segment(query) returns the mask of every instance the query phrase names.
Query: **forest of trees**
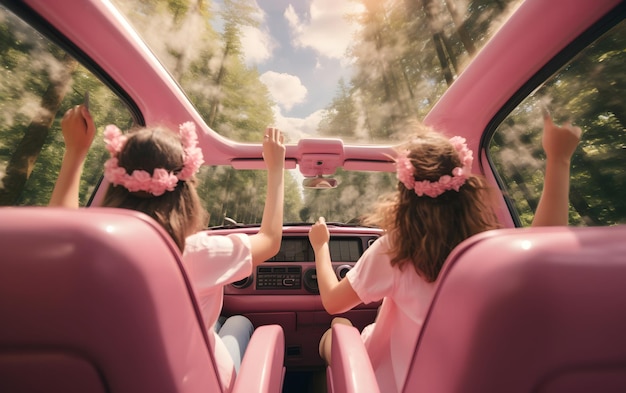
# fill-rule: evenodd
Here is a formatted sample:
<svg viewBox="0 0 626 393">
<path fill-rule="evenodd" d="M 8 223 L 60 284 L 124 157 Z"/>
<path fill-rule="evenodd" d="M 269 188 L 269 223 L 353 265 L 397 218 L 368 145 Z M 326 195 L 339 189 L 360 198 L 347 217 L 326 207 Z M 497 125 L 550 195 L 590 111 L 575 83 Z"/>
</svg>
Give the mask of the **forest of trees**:
<svg viewBox="0 0 626 393">
<path fill-rule="evenodd" d="M 363 14 L 349 16 L 361 26 L 348 53 L 355 67 L 351 80 L 340 80 L 318 128 L 319 135 L 370 143 L 400 140 L 406 123 L 421 120 L 516 4 L 517 0 L 356 0 L 364 6 Z M 579 224 L 599 225 L 620 222 L 626 215 L 626 201 L 619 195 L 626 182 L 623 166 L 626 149 L 623 96 L 626 82 L 623 69 L 626 37 L 621 23 L 603 40 L 594 44 L 585 56 L 570 64 L 532 96 L 517 107 L 495 133 L 489 150 L 524 225 L 530 221 L 542 187 L 539 115 L 536 111 L 547 98 L 552 106 L 572 115 L 586 132 L 573 164 L 571 222 Z M 0 27 L 0 113 L 0 205 L 46 205 L 61 161 L 62 141 L 58 122 L 67 108 L 80 102 L 86 90 L 91 93 L 91 106 L 97 125 L 114 123 L 126 130 L 134 121 L 122 102 L 101 82 L 61 50 L 40 37 L 1 7 Z M 114 2 L 139 30 L 179 83 L 212 129 L 227 137 L 240 141 L 258 141 L 258 132 L 273 122 L 273 103 L 257 69 L 246 65 L 241 43 L 243 27 L 256 25 L 251 0 L 223 0 L 218 13 L 207 0 L 119 0 Z M 295 179 L 287 175 L 285 221 L 310 221 L 323 214 L 335 221 L 351 222 L 359 218 L 383 190 L 392 190 L 396 182 L 393 174 L 338 171 L 339 187 L 331 192 L 301 190 Z M 204 167 L 199 176 L 199 191 L 211 216 L 210 225 L 220 225 L 226 216 L 245 223 L 260 222 L 265 190 L 265 171 L 239 171 L 226 167 Z M 99 137 L 87 160 L 81 187 L 81 203 L 86 203 L 101 175 L 101 166 L 107 154 Z M 217 18 L 223 25 L 219 32 L 212 26 Z"/>
<path fill-rule="evenodd" d="M 508 187 L 507 192 L 515 203 L 523 225 L 530 225 L 543 185 L 543 152 L 541 148 L 541 133 L 543 122 L 540 108 L 547 106 L 557 122 L 571 121 L 584 130 L 580 145 L 572 159 L 572 170 L 570 198 L 570 225 L 607 225 L 626 223 L 626 199 L 623 194 L 626 189 L 626 109 L 623 99 L 626 88 L 626 75 L 623 71 L 626 60 L 626 24 L 621 22 L 587 48 L 519 105 L 498 128 L 494 135 L 490 148 L 491 156 L 498 172 Z"/>
</svg>

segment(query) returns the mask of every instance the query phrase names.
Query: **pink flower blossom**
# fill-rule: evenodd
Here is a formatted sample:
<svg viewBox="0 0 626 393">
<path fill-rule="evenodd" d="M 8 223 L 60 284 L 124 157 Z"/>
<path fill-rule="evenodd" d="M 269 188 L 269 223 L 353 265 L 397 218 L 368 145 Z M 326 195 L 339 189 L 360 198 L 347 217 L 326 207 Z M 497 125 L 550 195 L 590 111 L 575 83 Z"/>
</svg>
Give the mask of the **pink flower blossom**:
<svg viewBox="0 0 626 393">
<path fill-rule="evenodd" d="M 126 135 L 123 135 L 118 127 L 114 125 L 106 125 L 104 132 L 104 139 L 106 147 L 110 154 L 113 155 L 120 152 L 125 144 L 127 139 Z"/>
<path fill-rule="evenodd" d="M 204 163 L 203 156 L 201 149 L 197 147 L 190 147 L 185 150 L 185 159 L 183 169 L 179 172 L 178 177 L 181 180 L 186 180 L 193 176 L 199 169 L 202 164 Z"/>
<path fill-rule="evenodd" d="M 148 191 L 151 186 L 152 177 L 147 171 L 141 170 L 134 170 L 131 175 L 125 177 L 123 185 L 131 192 L 144 191 Z"/>
<path fill-rule="evenodd" d="M 413 172 L 413 165 L 407 155 L 408 152 L 403 152 L 396 157 L 396 175 L 397 179 L 403 183 L 407 189 L 412 189 L 415 182 Z"/>
<path fill-rule="evenodd" d="M 124 178 L 127 174 L 125 169 L 118 166 L 118 160 L 115 156 L 106 161 L 104 166 L 105 168 L 104 175 L 106 180 L 114 184 L 120 184 L 123 182 Z"/>
<path fill-rule="evenodd" d="M 178 183 L 178 178 L 173 174 L 164 169 L 160 168 L 156 168 L 152 176 L 152 181 L 149 185 L 149 192 L 156 196 L 162 195 L 166 191 L 173 191 Z"/>
</svg>

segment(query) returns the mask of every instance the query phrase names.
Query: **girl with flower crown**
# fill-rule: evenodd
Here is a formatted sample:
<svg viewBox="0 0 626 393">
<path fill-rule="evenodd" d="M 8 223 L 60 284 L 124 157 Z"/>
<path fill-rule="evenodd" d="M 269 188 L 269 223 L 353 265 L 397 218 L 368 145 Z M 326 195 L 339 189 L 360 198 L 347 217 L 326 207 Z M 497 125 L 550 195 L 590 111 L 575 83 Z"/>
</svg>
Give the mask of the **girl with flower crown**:
<svg viewBox="0 0 626 393">
<path fill-rule="evenodd" d="M 125 135 L 115 126 L 107 126 L 104 133 L 106 146 L 112 157 L 104 164 L 104 177 L 110 184 L 103 201 L 103 206 L 137 210 L 150 216 L 166 229 L 182 253 L 182 260 L 193 283 L 206 327 L 211 327 L 215 336 L 215 358 L 223 386 L 230 390 L 254 327 L 244 316 L 234 316 L 224 320 L 219 318 L 223 301 L 223 286 L 250 276 L 255 266 L 272 257 L 279 251 L 282 235 L 284 192 L 284 166 L 285 148 L 281 132 L 274 128 L 265 129 L 263 144 L 263 156 L 268 172 L 268 188 L 262 220 L 258 233 L 253 235 L 235 234 L 224 236 L 211 236 L 205 231 L 201 231 L 206 224 L 206 213 L 201 204 L 194 185 L 194 176 L 203 162 L 202 152 L 197 146 L 197 136 L 193 122 L 186 122 L 181 125 L 177 133 L 161 127 L 144 128 Z M 61 126 L 66 146 L 61 168 L 49 205 L 78 208 L 79 183 L 85 158 L 95 135 L 95 125 L 88 111 L 82 104 L 68 110 L 62 119 Z"/>
<path fill-rule="evenodd" d="M 323 216 L 310 228 L 309 237 L 315 253 L 318 286 L 324 307 L 329 314 L 343 313 L 362 303 L 368 303 L 382 300 L 376 320 L 361 332 L 381 392 L 397 392 L 402 390 L 422 323 L 434 292 L 435 282 L 445 260 L 454 247 L 471 236 L 480 232 L 500 227 L 493 209 L 493 192 L 481 178 L 471 173 L 473 154 L 466 145 L 464 138 L 456 137 L 449 139 L 436 131 L 423 127 L 415 137 L 399 150 L 396 159 L 398 190 L 381 201 L 375 213 L 366 219 L 366 223 L 384 228 L 385 232 L 363 255 L 340 282 L 332 268 L 328 244 L 329 234 Z M 567 124 L 558 128 L 547 114 L 544 120 L 543 146 L 547 157 L 544 189 L 532 225 L 567 225 L 570 159 L 580 139 L 581 129 Z M 320 356 L 330 364 L 331 339 L 329 328 L 320 341 Z M 346 318 L 335 318 L 332 323 L 352 324 Z"/>
</svg>

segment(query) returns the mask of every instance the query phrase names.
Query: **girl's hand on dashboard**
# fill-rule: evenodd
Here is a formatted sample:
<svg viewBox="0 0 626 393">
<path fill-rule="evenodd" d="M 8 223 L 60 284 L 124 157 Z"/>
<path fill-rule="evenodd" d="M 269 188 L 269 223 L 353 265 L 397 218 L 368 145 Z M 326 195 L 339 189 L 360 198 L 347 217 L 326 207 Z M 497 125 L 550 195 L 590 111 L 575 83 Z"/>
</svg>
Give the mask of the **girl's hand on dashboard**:
<svg viewBox="0 0 626 393">
<path fill-rule="evenodd" d="M 317 222 L 313 224 L 313 225 L 309 231 L 309 239 L 314 250 L 318 249 L 325 244 L 327 244 L 329 240 L 329 232 L 327 227 L 325 221 L 324 217 L 320 217 Z"/>
</svg>

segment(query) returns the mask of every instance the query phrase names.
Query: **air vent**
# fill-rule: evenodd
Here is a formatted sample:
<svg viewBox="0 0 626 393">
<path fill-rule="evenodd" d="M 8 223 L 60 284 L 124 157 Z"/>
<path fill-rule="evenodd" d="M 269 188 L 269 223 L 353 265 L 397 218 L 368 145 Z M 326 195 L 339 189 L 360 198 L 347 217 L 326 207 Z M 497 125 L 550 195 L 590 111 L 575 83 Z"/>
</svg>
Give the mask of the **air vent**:
<svg viewBox="0 0 626 393">
<path fill-rule="evenodd" d="M 231 285 L 235 288 L 240 289 L 246 288 L 246 287 L 250 286 L 253 281 L 254 276 L 252 275 L 241 280 L 233 282 Z"/>
<path fill-rule="evenodd" d="M 378 238 L 376 237 L 372 237 L 374 238 L 369 238 L 367 241 L 367 245 L 368 249 Z"/>
<path fill-rule="evenodd" d="M 353 267 L 350 265 L 340 265 L 335 268 L 335 272 L 337 277 L 340 281 L 342 279 L 346 276 L 347 272 Z"/>
<path fill-rule="evenodd" d="M 303 279 L 303 284 L 305 289 L 309 292 L 315 294 L 319 294 L 319 290 L 317 281 L 316 270 L 315 268 L 310 268 L 312 269 L 308 269 L 304 272 Z"/>
</svg>

